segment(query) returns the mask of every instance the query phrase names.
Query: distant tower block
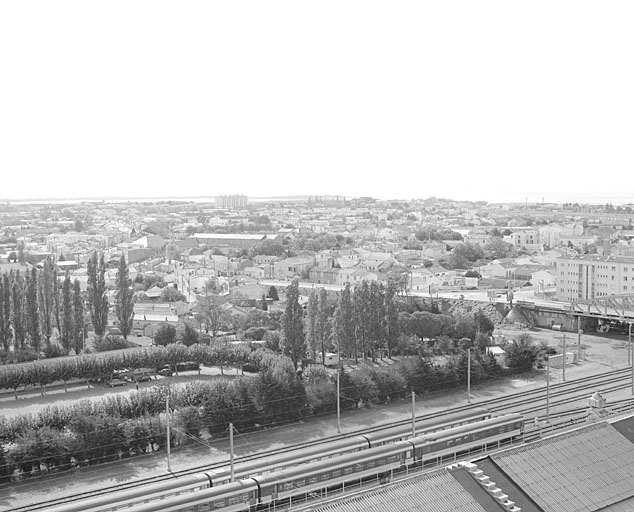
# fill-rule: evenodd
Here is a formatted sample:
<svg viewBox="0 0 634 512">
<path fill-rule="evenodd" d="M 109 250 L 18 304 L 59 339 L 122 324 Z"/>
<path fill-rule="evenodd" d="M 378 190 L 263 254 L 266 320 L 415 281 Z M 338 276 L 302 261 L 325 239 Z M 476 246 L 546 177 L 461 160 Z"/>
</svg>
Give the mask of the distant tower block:
<svg viewBox="0 0 634 512">
<path fill-rule="evenodd" d="M 248 197 L 244 195 L 223 195 L 215 197 L 215 207 L 217 208 L 228 209 L 243 208 L 247 207 L 248 203 Z"/>
</svg>

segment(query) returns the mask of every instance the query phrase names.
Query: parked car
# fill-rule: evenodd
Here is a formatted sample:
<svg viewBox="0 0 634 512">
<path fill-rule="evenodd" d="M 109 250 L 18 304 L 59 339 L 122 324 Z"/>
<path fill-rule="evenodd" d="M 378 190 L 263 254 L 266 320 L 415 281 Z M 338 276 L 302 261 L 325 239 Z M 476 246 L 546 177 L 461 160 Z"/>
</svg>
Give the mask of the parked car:
<svg viewBox="0 0 634 512">
<path fill-rule="evenodd" d="M 108 381 L 107 382 L 108 387 L 126 386 L 126 381 L 118 378 L 113 378 Z"/>
<path fill-rule="evenodd" d="M 180 372 L 181 371 L 186 371 L 199 370 L 201 366 L 197 363 L 192 361 L 186 361 L 188 362 L 178 363 L 176 366 L 176 370 Z"/>
<path fill-rule="evenodd" d="M 152 369 L 136 369 L 128 376 L 128 380 L 134 382 L 142 382 L 151 381 L 152 377 Z"/>
<path fill-rule="evenodd" d="M 157 370 L 157 374 L 161 375 L 162 376 L 168 377 L 173 375 L 173 373 L 172 369 L 168 366 L 164 366 L 163 368 Z"/>
</svg>

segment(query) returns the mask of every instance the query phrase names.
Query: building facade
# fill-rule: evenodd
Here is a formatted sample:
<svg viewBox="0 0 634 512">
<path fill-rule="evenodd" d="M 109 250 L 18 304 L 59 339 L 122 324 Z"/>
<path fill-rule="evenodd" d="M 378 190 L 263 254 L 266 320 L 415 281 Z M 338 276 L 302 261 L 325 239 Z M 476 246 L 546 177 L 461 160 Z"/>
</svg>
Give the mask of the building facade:
<svg viewBox="0 0 634 512">
<path fill-rule="evenodd" d="M 601 297 L 634 293 L 634 257 L 620 256 L 576 255 L 571 257 L 563 256 L 556 260 L 557 299 L 564 301 L 589 300 Z"/>
<path fill-rule="evenodd" d="M 247 207 L 248 203 L 248 197 L 244 195 L 237 195 L 221 195 L 215 197 L 215 204 L 216 208 L 230 209 L 239 208 L 243 208 Z"/>
</svg>

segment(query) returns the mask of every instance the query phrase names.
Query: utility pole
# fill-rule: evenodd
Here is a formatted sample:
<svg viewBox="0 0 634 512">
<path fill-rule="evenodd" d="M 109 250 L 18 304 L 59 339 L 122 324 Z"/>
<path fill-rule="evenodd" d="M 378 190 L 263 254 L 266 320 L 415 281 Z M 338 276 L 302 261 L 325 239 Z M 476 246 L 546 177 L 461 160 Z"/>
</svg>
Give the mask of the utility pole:
<svg viewBox="0 0 634 512">
<path fill-rule="evenodd" d="M 566 335 L 564 332 L 563 337 L 563 358 L 562 375 L 562 379 L 565 383 L 566 377 L 565 379 L 566 363 L 567 356 L 566 353 Z"/>
<path fill-rule="evenodd" d="M 565 381 L 566 379 L 565 375 L 566 367 L 566 335 L 567 334 L 563 333 L 562 337 L 556 337 L 556 339 L 561 339 L 562 341 L 562 353 L 563 351 L 562 358 L 562 380 Z"/>
<path fill-rule="evenodd" d="M 170 415 L 169 398 L 169 394 L 166 397 L 166 410 L 167 432 L 167 471 L 171 473 L 170 456 L 171 445 L 170 432 Z"/>
<path fill-rule="evenodd" d="M 229 426 L 230 448 L 230 482 L 233 483 L 234 481 L 234 455 L 233 432 L 233 424 L 229 422 Z"/>
<path fill-rule="evenodd" d="M 546 393 L 546 422 L 549 423 L 549 393 L 550 383 L 549 385 L 550 379 L 550 368 L 549 357 L 546 358 L 547 368 L 547 372 Z"/>
<path fill-rule="evenodd" d="M 468 348 L 467 352 L 468 356 L 468 365 L 467 376 L 468 396 L 468 403 L 472 403 L 470 402 L 471 394 L 471 358 L 470 356 L 471 352 L 471 348 Z"/>
<path fill-rule="evenodd" d="M 578 316 L 577 319 L 577 332 L 578 336 L 577 343 L 577 360 L 580 361 L 581 359 L 581 339 L 580 316 Z"/>
<path fill-rule="evenodd" d="M 631 347 L 632 345 L 632 324 L 630 324 L 630 325 L 627 336 L 628 345 Z M 634 359 L 633 357 L 632 364 L 632 393 L 634 396 Z"/>
<path fill-rule="evenodd" d="M 340 421 L 340 372 L 338 369 L 337 374 L 337 432 L 341 434 Z"/>
<path fill-rule="evenodd" d="M 416 436 L 415 414 L 415 392 L 413 391 L 411 392 L 412 404 L 412 438 L 415 438 Z"/>
</svg>

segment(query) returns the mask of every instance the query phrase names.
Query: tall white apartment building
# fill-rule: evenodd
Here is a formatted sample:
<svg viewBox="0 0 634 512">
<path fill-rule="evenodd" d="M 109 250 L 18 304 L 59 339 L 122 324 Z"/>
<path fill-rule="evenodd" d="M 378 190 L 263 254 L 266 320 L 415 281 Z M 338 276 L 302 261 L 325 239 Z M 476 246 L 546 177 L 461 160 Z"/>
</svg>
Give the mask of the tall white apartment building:
<svg viewBox="0 0 634 512">
<path fill-rule="evenodd" d="M 634 294 L 634 257 L 623 256 L 576 255 L 571 257 L 563 256 L 556 260 L 557 299 L 563 301 L 591 300 L 600 297 L 615 295 Z"/>
</svg>

